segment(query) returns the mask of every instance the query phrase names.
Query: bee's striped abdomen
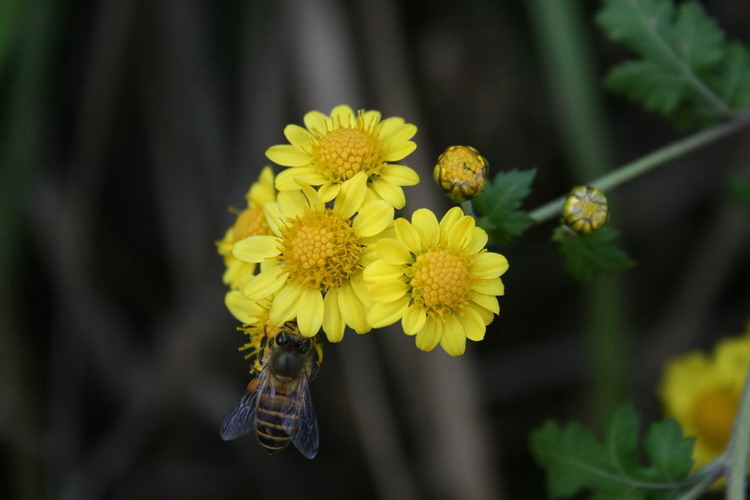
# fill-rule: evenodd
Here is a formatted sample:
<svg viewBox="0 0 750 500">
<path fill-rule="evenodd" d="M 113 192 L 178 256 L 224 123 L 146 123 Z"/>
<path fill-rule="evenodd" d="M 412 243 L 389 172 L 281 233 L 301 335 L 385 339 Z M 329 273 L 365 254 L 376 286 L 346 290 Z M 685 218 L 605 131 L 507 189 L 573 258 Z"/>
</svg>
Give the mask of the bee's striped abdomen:
<svg viewBox="0 0 750 500">
<path fill-rule="evenodd" d="M 268 453 L 274 453 L 282 449 L 288 445 L 290 440 L 290 436 L 284 429 L 284 420 L 288 424 L 290 420 L 294 421 L 292 428 L 296 427 L 296 423 L 297 415 L 288 413 L 284 414 L 281 410 L 286 404 L 293 404 L 293 398 L 281 391 L 281 388 L 277 388 L 276 394 L 262 394 L 258 402 L 256 417 L 256 433 L 258 440 Z"/>
</svg>

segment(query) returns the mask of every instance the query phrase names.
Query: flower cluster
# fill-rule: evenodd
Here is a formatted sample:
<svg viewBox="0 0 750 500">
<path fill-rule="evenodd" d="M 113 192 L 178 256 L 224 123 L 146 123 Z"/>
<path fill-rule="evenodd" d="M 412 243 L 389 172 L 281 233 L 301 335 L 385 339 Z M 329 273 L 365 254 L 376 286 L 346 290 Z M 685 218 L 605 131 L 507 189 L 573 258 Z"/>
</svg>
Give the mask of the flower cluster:
<svg viewBox="0 0 750 500">
<path fill-rule="evenodd" d="M 711 355 L 696 351 L 674 360 L 667 365 L 660 388 L 660 394 L 666 413 L 679 421 L 686 435 L 695 437 L 694 456 L 694 470 L 705 466 L 725 450 L 729 440 L 739 405 L 742 388 L 750 363 L 750 324 L 744 335 L 738 337 L 725 339 L 718 344 Z"/>
<path fill-rule="evenodd" d="M 289 124 L 283 131 L 289 143 L 270 147 L 265 154 L 269 159 L 285 168 L 275 177 L 268 166 L 247 194 L 248 208 L 241 212 L 217 248 L 226 261 L 224 281 L 230 288 L 224 302 L 250 338 L 245 347 L 250 357 L 258 350 L 261 336 L 273 337 L 285 322 L 295 320 L 302 334 L 311 338 L 322 329 L 330 342 L 341 342 L 346 326 L 359 334 L 400 321 L 406 334 L 415 336 L 418 348 L 429 351 L 439 344 L 450 356 L 464 354 L 466 340 L 482 340 L 486 327 L 499 311 L 497 297 L 505 291 L 500 277 L 509 266 L 502 255 L 486 251 L 487 234 L 456 206 L 440 219 L 427 209 L 416 210 L 410 220 L 395 217 L 395 210 L 403 208 L 406 202 L 403 187 L 418 184 L 419 178 L 414 170 L 398 163 L 415 150 L 416 127 L 397 117 L 383 119 L 377 110 L 353 112 L 349 106 L 337 106 L 328 116 L 316 111 L 304 115 L 304 127 Z"/>
</svg>

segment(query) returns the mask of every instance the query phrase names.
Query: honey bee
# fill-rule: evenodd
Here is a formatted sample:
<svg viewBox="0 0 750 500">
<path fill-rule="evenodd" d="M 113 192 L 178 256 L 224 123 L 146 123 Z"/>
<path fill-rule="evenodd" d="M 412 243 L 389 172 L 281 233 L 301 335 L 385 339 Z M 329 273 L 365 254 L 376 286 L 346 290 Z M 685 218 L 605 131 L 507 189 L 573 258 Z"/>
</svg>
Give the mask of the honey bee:
<svg viewBox="0 0 750 500">
<path fill-rule="evenodd" d="M 291 441 L 304 457 L 311 459 L 316 456 L 319 444 L 318 426 L 309 391 L 309 381 L 317 375 L 321 359 L 321 347 L 316 337 L 308 338 L 301 335 L 296 322 L 290 321 L 284 325 L 275 337 L 264 337 L 258 359 L 263 367 L 258 376 L 250 381 L 246 391 L 237 404 L 225 417 L 221 430 L 222 440 L 233 440 L 254 430 L 259 442 L 270 455 L 284 448 Z"/>
</svg>

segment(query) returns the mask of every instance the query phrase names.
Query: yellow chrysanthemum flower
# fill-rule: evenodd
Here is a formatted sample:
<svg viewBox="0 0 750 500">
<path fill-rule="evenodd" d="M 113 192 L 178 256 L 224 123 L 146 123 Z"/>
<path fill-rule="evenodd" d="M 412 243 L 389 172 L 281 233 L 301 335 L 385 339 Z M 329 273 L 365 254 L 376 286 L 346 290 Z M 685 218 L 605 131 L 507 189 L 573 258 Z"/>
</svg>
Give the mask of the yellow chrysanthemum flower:
<svg viewBox="0 0 750 500">
<path fill-rule="evenodd" d="M 666 414 L 678 420 L 683 428 L 685 435 L 696 437 L 693 455 L 695 469 L 705 466 L 725 450 L 730 437 L 738 408 L 743 385 L 750 363 L 750 331 L 743 336 L 723 340 L 716 348 L 711 356 L 696 351 L 674 360 L 668 364 L 659 390 Z"/>
<path fill-rule="evenodd" d="M 252 236 L 236 243 L 233 252 L 236 257 L 245 262 L 264 262 L 264 268 L 258 275 L 249 280 L 243 289 L 244 296 L 250 300 L 261 300 L 275 293 L 270 310 L 270 321 L 277 325 L 296 318 L 302 335 L 314 336 L 322 326 L 331 342 L 341 341 L 346 324 L 360 334 L 372 329 L 365 319 L 369 302 L 362 277 L 362 269 L 374 258 L 369 246 L 381 237 L 393 223 L 394 208 L 381 199 L 364 204 L 366 175 L 360 172 L 349 185 L 344 185 L 332 208 L 327 206 L 312 188 L 304 186 L 301 191 L 287 191 L 279 193 L 277 203 L 266 203 L 265 211 L 273 232 L 272 236 Z"/>
<path fill-rule="evenodd" d="M 269 312 L 273 296 L 259 301 L 247 300 L 239 290 L 232 290 L 225 295 L 225 305 L 232 315 L 244 325 L 239 328 L 247 337 L 247 341 L 238 349 L 244 352 L 245 359 L 251 360 L 251 373 L 258 373 L 263 369 L 258 357 L 264 338 L 274 338 L 284 324 L 273 324 L 269 318 Z M 244 285 L 252 275 L 245 275 L 241 281 Z"/>
<path fill-rule="evenodd" d="M 408 167 L 392 163 L 402 160 L 416 149 L 416 144 L 410 140 L 418 129 L 397 116 L 381 120 L 381 113 L 374 110 L 360 111 L 355 115 L 349 106 L 341 105 L 334 108 L 329 117 L 317 111 L 308 112 L 304 117 L 305 128 L 290 123 L 283 131 L 290 144 L 272 146 L 266 152 L 266 156 L 279 165 L 291 167 L 278 174 L 275 185 L 279 191 L 297 190 L 301 182 L 318 188 L 320 200 L 325 203 L 335 199 L 344 185 L 352 184 L 355 176 L 362 171 L 366 175 L 367 183 L 357 188 L 367 191 L 366 202 L 381 198 L 398 210 L 406 204 L 402 187 L 418 184 L 419 178 L 415 171 Z"/>
<path fill-rule="evenodd" d="M 247 274 L 255 274 L 257 264 L 241 261 L 233 256 L 232 249 L 235 243 L 252 235 L 270 235 L 271 231 L 264 214 L 263 207 L 264 203 L 276 200 L 276 190 L 274 186 L 274 175 L 272 169 L 267 166 L 262 170 L 257 182 L 253 183 L 245 196 L 248 205 L 246 209 L 238 213 L 237 218 L 233 226 L 227 230 L 223 239 L 217 243 L 218 253 L 223 257 L 226 268 L 223 277 L 223 282 L 233 290 L 238 289 L 240 278 Z"/>
<path fill-rule="evenodd" d="M 465 215 L 459 207 L 453 207 L 439 222 L 433 212 L 423 208 L 415 211 L 410 222 L 403 218 L 396 219 L 394 226 L 396 237 L 383 239 L 374 245 L 378 258 L 364 270 L 364 277 L 374 304 L 368 316 L 368 322 L 374 327 L 384 327 L 400 320 L 406 335 L 414 335 L 417 347 L 427 352 L 439 344 L 451 356 L 464 354 L 466 339 L 478 341 L 484 337 L 486 327 L 499 312 L 499 306 L 496 296 L 503 295 L 504 287 L 500 277 L 509 267 L 505 256 L 486 251 L 487 235 L 485 231 L 475 226 L 475 219 Z"/>
</svg>

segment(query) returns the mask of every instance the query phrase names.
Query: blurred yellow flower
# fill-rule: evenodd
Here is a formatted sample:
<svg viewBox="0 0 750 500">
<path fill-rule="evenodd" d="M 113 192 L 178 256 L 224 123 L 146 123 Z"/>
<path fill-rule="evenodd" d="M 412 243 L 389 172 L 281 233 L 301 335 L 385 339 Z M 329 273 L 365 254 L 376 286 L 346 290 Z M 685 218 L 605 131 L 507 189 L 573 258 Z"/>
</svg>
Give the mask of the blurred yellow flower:
<svg viewBox="0 0 750 500">
<path fill-rule="evenodd" d="M 242 276 L 255 273 L 257 264 L 241 261 L 233 256 L 232 249 L 236 242 L 252 235 L 270 235 L 271 231 L 264 214 L 263 207 L 264 203 L 276 200 L 276 190 L 274 186 L 274 175 L 272 169 L 266 165 L 262 171 L 257 182 L 253 183 L 245 196 L 247 203 L 247 208 L 239 212 L 233 226 L 227 230 L 223 239 L 216 243 L 218 252 L 223 257 L 226 268 L 223 277 L 223 282 L 233 290 L 238 289 L 238 284 Z"/>
<path fill-rule="evenodd" d="M 311 338 L 322 327 L 331 343 L 341 341 L 346 324 L 360 334 L 372 329 L 365 319 L 369 302 L 362 278 L 362 269 L 373 259 L 373 252 L 368 247 L 383 235 L 393 223 L 394 208 L 384 201 L 378 200 L 363 204 L 367 175 L 361 172 L 352 179 L 352 183 L 343 186 L 332 207 L 328 207 L 311 187 L 305 185 L 301 191 L 280 191 L 277 203 L 267 203 L 264 209 L 274 235 L 252 236 L 236 243 L 233 250 L 234 256 L 244 262 L 263 263 L 263 269 L 258 275 L 249 279 L 242 289 L 244 296 L 252 302 L 274 295 L 268 318 L 272 323 L 278 325 L 296 318 L 302 334 Z"/>
<path fill-rule="evenodd" d="M 453 207 L 439 222 L 433 212 L 424 208 L 415 211 L 410 222 L 403 218 L 397 219 L 394 225 L 396 237 L 383 239 L 374 244 L 378 259 L 365 268 L 364 277 L 374 304 L 368 315 L 368 321 L 374 328 L 387 326 L 400 320 L 406 335 L 414 335 L 417 347 L 427 352 L 439 344 L 451 356 L 464 354 L 466 339 L 478 341 L 483 339 L 486 327 L 499 312 L 499 306 L 496 296 L 504 294 L 504 285 L 499 277 L 508 269 L 508 263 L 503 255 L 486 251 L 487 233 L 476 226 L 474 218 L 465 215 L 459 207 Z"/>
<path fill-rule="evenodd" d="M 308 112 L 304 117 L 305 128 L 292 124 L 285 127 L 284 132 L 289 144 L 271 146 L 266 152 L 266 157 L 280 165 L 290 167 L 278 174 L 275 185 L 280 191 L 297 190 L 300 183 L 318 187 L 320 201 L 326 203 L 336 198 L 343 186 L 353 184 L 367 193 L 362 198 L 364 202 L 382 199 L 398 210 L 406 204 L 402 187 L 418 184 L 419 178 L 415 171 L 408 167 L 392 163 L 402 160 L 416 149 L 416 144 L 410 140 L 418 130 L 415 125 L 405 123 L 402 118 L 392 117 L 381 121 L 381 113 L 374 110 L 353 112 L 349 106 L 341 105 L 333 109 L 329 117 L 317 111 Z M 364 185 L 355 182 L 354 177 L 359 173 L 364 173 L 367 181 Z"/>
<path fill-rule="evenodd" d="M 726 339 L 718 344 L 712 355 L 697 351 L 671 361 L 667 366 L 660 386 L 659 393 L 667 415 L 679 420 L 686 436 L 695 436 L 695 444 L 693 456 L 695 469 L 705 466 L 725 450 L 732 431 L 735 416 L 738 409 L 743 385 L 750 363 L 750 330 L 743 336 Z"/>
</svg>

